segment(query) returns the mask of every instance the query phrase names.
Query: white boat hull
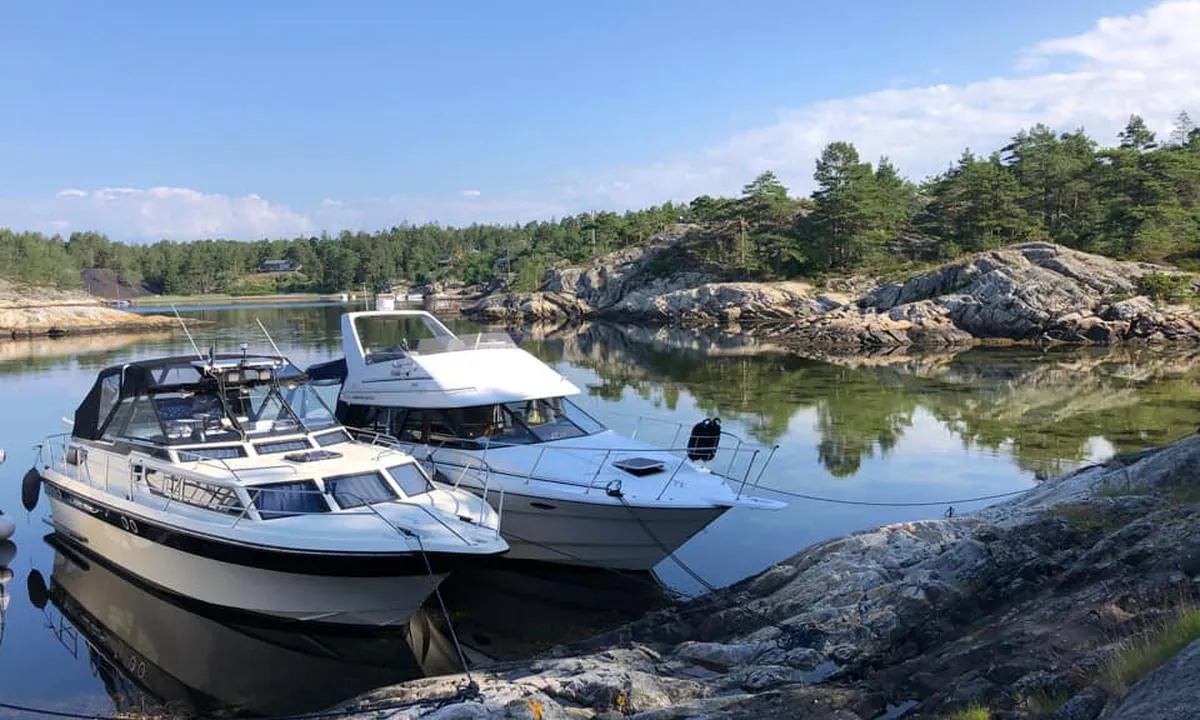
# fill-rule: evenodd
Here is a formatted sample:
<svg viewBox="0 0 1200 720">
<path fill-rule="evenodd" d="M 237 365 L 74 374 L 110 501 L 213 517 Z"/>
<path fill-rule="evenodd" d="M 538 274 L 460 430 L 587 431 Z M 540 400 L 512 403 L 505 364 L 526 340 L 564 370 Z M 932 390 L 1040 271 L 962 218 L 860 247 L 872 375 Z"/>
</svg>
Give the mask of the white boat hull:
<svg viewBox="0 0 1200 720">
<path fill-rule="evenodd" d="M 641 507 L 611 502 L 584 502 L 523 495 L 508 490 L 504 495 L 501 531 L 510 548 L 505 558 L 627 570 L 648 571 L 731 508 L 725 506 L 693 507 Z M 489 502 L 499 510 L 499 492 L 488 495 Z"/>
<path fill-rule="evenodd" d="M 404 623 L 447 575 L 421 575 L 350 577 L 342 575 L 314 575 L 273 570 L 221 561 L 169 547 L 101 519 L 52 494 L 50 498 L 53 521 L 57 530 L 72 542 L 79 543 L 146 582 L 172 593 L 214 605 L 295 620 L 364 625 L 399 625 Z"/>
</svg>

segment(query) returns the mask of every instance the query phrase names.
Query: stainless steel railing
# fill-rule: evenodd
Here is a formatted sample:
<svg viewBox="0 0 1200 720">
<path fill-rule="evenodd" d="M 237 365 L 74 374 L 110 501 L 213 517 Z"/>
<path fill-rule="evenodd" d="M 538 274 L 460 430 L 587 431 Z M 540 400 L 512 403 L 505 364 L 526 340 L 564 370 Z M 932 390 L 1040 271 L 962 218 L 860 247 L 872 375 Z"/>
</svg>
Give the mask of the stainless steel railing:
<svg viewBox="0 0 1200 720">
<path fill-rule="evenodd" d="M 657 494 L 655 499 L 660 499 L 687 463 L 681 455 L 685 456 L 690 448 L 648 448 L 639 446 L 631 447 L 601 448 L 558 444 L 543 444 L 528 472 L 496 467 L 486 460 L 489 449 L 515 446 L 511 444 L 487 442 L 486 437 L 479 445 L 479 451 L 448 447 L 444 444 L 426 445 L 404 441 L 377 431 L 351 429 L 352 433 L 370 441 L 383 443 L 414 455 L 419 452 L 418 448 L 426 448 L 424 457 L 419 458 L 457 471 L 458 477 L 454 482 L 455 487 L 472 471 L 484 474 L 485 492 L 494 476 L 511 477 L 528 484 L 535 481 L 583 488 L 586 495 L 593 490 L 612 490 L 612 480 L 600 483 L 601 475 L 615 455 L 661 456 L 666 455 L 676 461 L 670 474 Z M 714 473 L 726 481 L 737 485 L 736 497 L 740 498 L 747 486 L 757 486 L 778 447 L 742 447 L 743 443 L 736 435 L 728 433 L 735 441 L 735 448 L 717 449 L 730 455 L 726 471 Z M 590 455 L 599 459 L 586 482 L 536 473 L 548 451 Z M 750 458 L 738 477 L 734 472 L 739 455 Z M 759 455 L 764 456 L 764 462 L 758 464 Z"/>
<path fill-rule="evenodd" d="M 126 500 L 143 502 L 147 495 L 166 499 L 159 511 L 168 511 L 173 503 L 234 516 L 230 526 L 235 527 L 244 519 L 263 520 L 263 513 L 256 501 L 268 488 L 244 485 L 237 471 L 222 460 L 206 457 L 200 460 L 214 461 L 228 471 L 231 479 L 179 472 L 181 466 L 149 456 L 131 458 L 127 474 Z M 85 453 L 76 464 L 68 463 L 65 458 L 72 441 L 69 432 L 48 436 L 38 447 L 39 462 L 75 480 L 98 488 L 86 458 L 86 448 L 80 448 Z M 200 503 L 180 497 L 173 493 L 152 491 L 147 480 L 147 470 L 163 473 L 166 477 L 199 487 L 212 498 L 220 498 L 219 502 Z M 414 531 L 386 519 L 373 504 L 365 502 L 357 508 L 338 511 L 335 515 L 341 517 L 349 515 L 371 515 L 379 519 L 391 530 L 406 534 Z M 400 499 L 394 499 L 387 502 L 417 509 L 466 544 L 470 544 L 469 540 L 437 514 L 435 510 L 422 504 Z M 489 509 L 485 496 L 481 510 L 479 527 L 492 530 L 499 537 L 502 525 L 500 511 L 494 527 L 486 524 Z M 105 452 L 104 491 L 110 492 L 112 454 Z M 299 473 L 293 466 L 277 465 L 242 468 L 242 473 L 264 469 L 286 469 L 293 475 Z M 321 490 L 298 490 L 288 492 L 326 496 Z M 286 515 L 329 515 L 329 512 L 290 512 Z M 129 442 L 134 447 L 162 448 L 150 443 Z M 146 493 L 136 493 L 138 482 L 146 485 Z"/>
</svg>

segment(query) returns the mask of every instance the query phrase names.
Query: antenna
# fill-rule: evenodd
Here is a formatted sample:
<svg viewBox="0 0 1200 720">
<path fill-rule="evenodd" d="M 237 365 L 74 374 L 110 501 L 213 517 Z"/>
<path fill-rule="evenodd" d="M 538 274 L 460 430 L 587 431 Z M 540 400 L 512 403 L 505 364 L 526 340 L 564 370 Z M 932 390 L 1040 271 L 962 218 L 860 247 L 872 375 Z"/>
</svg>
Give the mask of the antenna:
<svg viewBox="0 0 1200 720">
<path fill-rule="evenodd" d="M 199 359 L 204 361 L 204 358 L 189 330 L 187 329 L 186 324 L 175 306 L 172 303 L 171 307 L 182 328 L 190 342 Z"/>
<path fill-rule="evenodd" d="M 256 318 L 256 322 L 264 334 L 274 350 L 277 356 L 281 358 L 284 357 L 282 353 L 263 324 L 262 324 L 260 319 Z"/>
</svg>

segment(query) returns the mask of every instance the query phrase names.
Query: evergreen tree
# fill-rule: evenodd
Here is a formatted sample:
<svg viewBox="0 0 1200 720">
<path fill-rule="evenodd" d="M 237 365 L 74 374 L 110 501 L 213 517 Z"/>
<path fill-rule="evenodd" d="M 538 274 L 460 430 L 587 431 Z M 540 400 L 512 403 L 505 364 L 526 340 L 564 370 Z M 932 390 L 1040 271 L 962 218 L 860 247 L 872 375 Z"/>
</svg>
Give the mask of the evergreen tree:
<svg viewBox="0 0 1200 720">
<path fill-rule="evenodd" d="M 1130 118 L 1124 130 L 1119 133 L 1120 148 L 1142 152 L 1150 150 L 1156 147 L 1156 141 L 1155 134 L 1147 127 L 1143 118 L 1138 115 L 1134 114 Z"/>
</svg>

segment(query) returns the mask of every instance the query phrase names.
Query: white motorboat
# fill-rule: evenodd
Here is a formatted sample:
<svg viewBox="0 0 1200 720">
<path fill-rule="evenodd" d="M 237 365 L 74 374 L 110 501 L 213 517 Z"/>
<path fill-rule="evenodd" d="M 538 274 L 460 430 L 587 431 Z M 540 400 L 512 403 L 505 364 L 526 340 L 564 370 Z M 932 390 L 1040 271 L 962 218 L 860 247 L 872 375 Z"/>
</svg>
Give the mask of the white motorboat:
<svg viewBox="0 0 1200 720">
<path fill-rule="evenodd" d="M 504 535 L 511 547 L 508 558 L 647 571 L 732 507 L 778 509 L 784 503 L 744 494 L 747 483 L 760 477 L 774 449 L 754 447 L 720 430 L 718 421 L 705 421 L 695 428 L 686 447 L 661 449 L 614 433 L 570 400 L 581 391 L 553 369 L 517 346 L 507 333 L 459 338 L 428 312 L 405 310 L 346 313 L 341 321 L 344 358 L 308 368 L 314 384 L 340 385 L 336 413 L 345 426 L 362 430 L 359 436 L 389 447 L 398 446 L 417 457 L 446 482 L 486 495 L 497 508 L 502 497 L 489 489 L 503 488 Z M 719 452 L 729 456 L 728 463 L 717 458 Z"/>
<path fill-rule="evenodd" d="M 381 625 L 402 624 L 457 564 L 506 552 L 497 512 L 475 494 L 435 485 L 409 454 L 354 441 L 296 367 L 280 356 L 212 356 L 163 358 L 118 365 L 102 370 L 76 412 L 72 433 L 50 437 L 41 447 L 37 469 L 51 504 L 52 524 L 59 533 L 142 580 L 170 592 L 212 605 L 298 620 Z"/>
</svg>

